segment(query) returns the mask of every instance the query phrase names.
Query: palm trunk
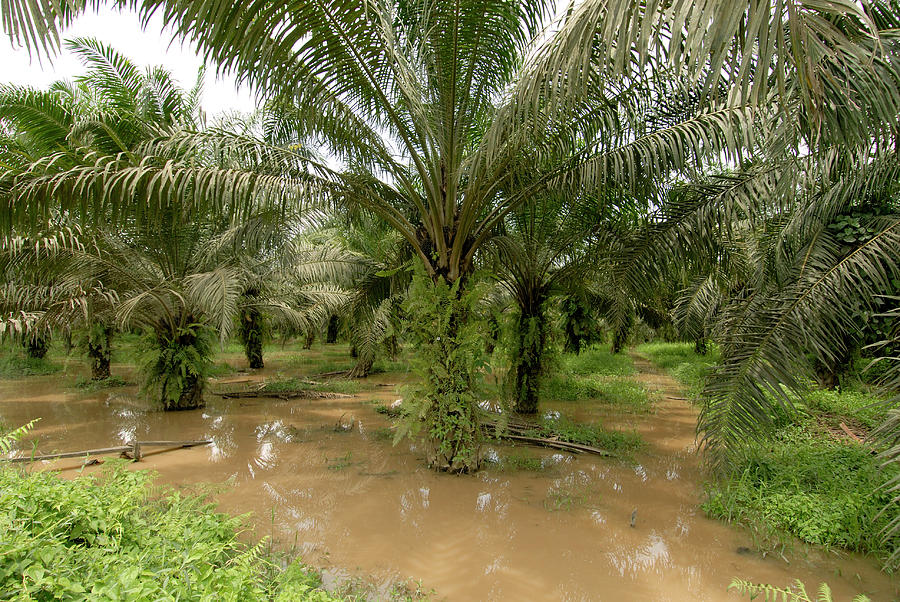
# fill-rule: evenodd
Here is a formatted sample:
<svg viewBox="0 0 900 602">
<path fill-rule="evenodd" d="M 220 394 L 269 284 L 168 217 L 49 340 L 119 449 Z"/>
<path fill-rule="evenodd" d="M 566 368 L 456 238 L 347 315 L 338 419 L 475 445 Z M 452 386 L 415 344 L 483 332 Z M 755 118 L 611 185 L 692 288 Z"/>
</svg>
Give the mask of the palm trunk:
<svg viewBox="0 0 900 602">
<path fill-rule="evenodd" d="M 422 381 L 410 396 L 410 401 L 420 406 L 417 415 L 421 418 L 429 447 L 428 456 L 429 465 L 436 470 L 458 473 L 472 472 L 479 469 L 481 460 L 482 430 L 475 376 L 482 363 L 483 347 L 478 328 L 470 322 L 472 299 L 462 293 L 462 283 L 449 284 L 442 276 L 431 279 L 416 277 L 407 302 L 411 328 L 418 341 L 416 366 Z"/>
<path fill-rule="evenodd" d="M 368 376 L 371 371 L 373 364 L 372 358 L 359 358 L 354 366 L 349 373 L 349 377 L 354 378 L 364 378 Z"/>
<path fill-rule="evenodd" d="M 337 343 L 339 328 L 340 324 L 339 319 L 336 315 L 332 315 L 329 319 L 327 327 L 326 338 L 326 344 L 333 344 Z"/>
<path fill-rule="evenodd" d="M 97 325 L 92 327 L 88 335 L 87 348 L 87 355 L 89 359 L 91 367 L 91 380 L 104 380 L 110 378 L 111 372 L 110 368 L 111 360 L 111 342 L 113 334 L 113 329 L 105 325 Z"/>
<path fill-rule="evenodd" d="M 386 343 L 389 354 L 392 360 L 397 360 L 401 352 L 399 340 L 396 335 L 391 335 L 388 339 Z"/>
<path fill-rule="evenodd" d="M 43 359 L 49 350 L 50 342 L 49 338 L 41 335 L 34 334 L 30 335 L 27 335 L 23 343 L 27 357 L 33 359 Z"/>
<path fill-rule="evenodd" d="M 177 402 L 169 405 L 166 409 L 171 411 L 190 410 L 201 408 L 204 405 L 203 400 L 204 380 L 194 375 L 188 375 L 185 379 Z"/>
<path fill-rule="evenodd" d="M 630 336 L 633 323 L 633 317 L 629 315 L 616 329 L 613 334 L 612 353 L 617 354 L 623 350 L 627 344 L 629 336 Z"/>
<path fill-rule="evenodd" d="M 63 346 L 66 357 L 70 355 L 74 347 L 72 333 L 71 329 L 65 329 L 63 337 Z"/>
<path fill-rule="evenodd" d="M 251 369 L 262 369 L 264 366 L 263 353 L 263 337 L 264 319 L 262 314 L 256 307 L 249 307 L 242 312 L 241 321 L 240 335 L 248 363 Z"/>
<path fill-rule="evenodd" d="M 304 336 L 304 340 L 303 349 L 309 350 L 313 344 L 315 340 L 315 332 L 311 327 L 306 332 Z"/>
<path fill-rule="evenodd" d="M 487 335 L 485 338 L 485 353 L 490 356 L 495 350 L 500 334 L 500 325 L 495 315 L 491 314 L 488 318 Z"/>
<path fill-rule="evenodd" d="M 709 351 L 708 343 L 707 339 L 703 338 L 697 338 L 694 343 L 694 352 L 699 355 L 707 355 Z"/>
<path fill-rule="evenodd" d="M 194 316 L 189 315 L 182 318 L 176 315 L 177 324 L 189 324 L 189 326 L 174 326 L 164 322 L 159 325 L 154 340 L 155 361 L 145 366 L 145 387 L 155 389 L 165 410 L 191 410 L 203 407 L 204 403 L 203 395 L 208 372 L 212 363 L 213 347 L 213 338 L 210 330 L 198 324 Z"/>
<path fill-rule="evenodd" d="M 537 414 L 546 340 L 546 318 L 542 301 L 535 301 L 520 310 L 516 334 L 517 338 L 512 369 L 514 376 L 514 393 L 515 411 L 521 414 Z"/>
</svg>

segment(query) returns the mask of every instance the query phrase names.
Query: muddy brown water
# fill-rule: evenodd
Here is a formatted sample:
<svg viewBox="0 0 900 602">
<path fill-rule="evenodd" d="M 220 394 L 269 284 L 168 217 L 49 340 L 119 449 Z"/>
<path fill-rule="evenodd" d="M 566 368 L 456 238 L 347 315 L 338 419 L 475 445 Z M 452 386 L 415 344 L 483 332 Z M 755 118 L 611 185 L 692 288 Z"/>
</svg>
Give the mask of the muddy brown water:
<svg viewBox="0 0 900 602">
<path fill-rule="evenodd" d="M 445 600 L 740 600 L 726 589 L 734 577 L 783 585 L 800 578 L 810 587 L 827 580 L 839 601 L 864 591 L 874 600 L 897 599 L 897 585 L 870 559 L 809 549 L 798 544 L 783 557 L 751 553 L 754 543 L 747 531 L 705 518 L 698 505 L 702 500 L 701 477 L 694 448 L 695 411 L 679 395 L 674 383 L 639 360 L 640 378 L 662 396 L 653 413 L 605 420 L 638 431 L 650 445 L 630 462 L 519 447 L 497 446 L 490 455 L 527 454 L 540 459 L 545 471 L 506 471 L 494 465 L 473 476 L 439 475 L 423 467 L 422 451 L 407 442 L 394 447 L 385 437 L 386 420 L 373 410 L 372 400 L 392 401 L 399 395 L 389 385 L 397 380 L 388 375 L 370 379 L 366 391 L 346 400 L 215 400 L 199 411 L 166 413 L 149 410 L 131 388 L 85 395 L 65 388 L 59 376 L 0 382 L 0 420 L 10 426 L 41 418 L 34 432 L 41 453 L 117 445 L 134 439 L 213 439 L 212 446 L 152 455 L 136 466 L 157 470 L 161 482 L 178 486 L 206 482 L 222 484 L 215 496 L 223 512 L 251 513 L 256 537 L 270 536 L 277 546 L 298 551 L 307 562 L 323 569 L 328 581 L 366 576 L 386 591 L 392 583 L 412 578 Z M 584 419 L 599 419 L 604 410 L 579 404 L 544 404 Z M 40 464 L 73 474 L 76 460 Z M 350 431 L 335 429 L 353 422 Z"/>
</svg>

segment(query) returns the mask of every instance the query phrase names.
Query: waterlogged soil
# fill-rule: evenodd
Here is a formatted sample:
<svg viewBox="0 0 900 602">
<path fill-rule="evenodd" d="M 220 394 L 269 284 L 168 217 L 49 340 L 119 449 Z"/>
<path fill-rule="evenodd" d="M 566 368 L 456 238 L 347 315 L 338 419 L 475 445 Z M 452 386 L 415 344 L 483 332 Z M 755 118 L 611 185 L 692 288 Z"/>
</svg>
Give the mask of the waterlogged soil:
<svg viewBox="0 0 900 602">
<path fill-rule="evenodd" d="M 864 591 L 874 600 L 897 599 L 897 584 L 879 570 L 876 560 L 795 546 L 782 554 L 760 555 L 748 531 L 705 518 L 700 508 L 702 483 L 695 447 L 696 414 L 669 378 L 638 358 L 639 379 L 658 396 L 653 412 L 628 415 L 583 403 L 545 403 L 547 409 L 641 433 L 647 448 L 624 460 L 501 445 L 487 451 L 496 462 L 474 476 L 441 475 L 424 468 L 424 451 L 411 443 L 391 444 L 388 421 L 374 410 L 373 401 L 390 402 L 399 397 L 394 385 L 409 378 L 403 374 L 381 374 L 365 380 L 363 392 L 347 398 L 308 400 L 243 399 L 226 401 L 210 395 L 206 409 L 165 414 L 149 407 L 132 387 L 87 394 L 66 388 L 59 376 L 0 382 L 0 421 L 11 426 L 41 417 L 34 431 L 40 453 L 115 446 L 136 439 L 150 440 L 213 439 L 211 446 L 151 454 L 135 467 L 157 470 L 160 481 L 180 488 L 210 482 L 221 511 L 250 514 L 256 537 L 269 536 L 277 547 L 300 553 L 305 561 L 324 570 L 327 582 L 367 579 L 376 598 L 386 596 L 394 584 L 412 578 L 439 600 L 717 600 L 740 599 L 726 589 L 734 577 L 784 586 L 799 578 L 811 586 L 827 580 L 838 601 Z M 273 369 L 250 375 L 235 375 L 211 383 L 210 389 L 272 377 Z M 35 468 L 64 469 L 64 475 L 74 475 L 81 462 L 72 459 L 39 463 Z M 508 457 L 529 459 L 527 471 L 503 464 Z"/>
</svg>

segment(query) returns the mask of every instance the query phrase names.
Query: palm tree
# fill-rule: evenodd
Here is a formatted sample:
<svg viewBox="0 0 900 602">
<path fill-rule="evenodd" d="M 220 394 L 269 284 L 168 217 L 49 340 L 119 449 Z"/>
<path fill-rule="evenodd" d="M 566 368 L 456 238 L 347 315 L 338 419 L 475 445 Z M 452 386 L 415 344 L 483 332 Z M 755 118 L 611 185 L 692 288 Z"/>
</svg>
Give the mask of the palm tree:
<svg viewBox="0 0 900 602">
<path fill-rule="evenodd" d="M 58 166 L 76 167 L 91 153 L 113 154 L 131 151 L 143 141 L 169 133 L 178 128 L 201 125 L 203 117 L 199 104 L 201 88 L 199 82 L 189 93 L 178 87 L 169 72 L 159 67 L 142 71 L 124 56 L 96 40 L 84 38 L 71 41 L 68 45 L 83 61 L 87 71 L 73 82 L 56 82 L 46 91 L 8 85 L 0 87 L 0 163 L 15 171 L 52 158 Z M 111 343 L 114 330 L 110 316 L 109 292 L 100 287 L 61 291 L 50 283 L 30 287 L 32 299 L 11 299 L 7 304 L 17 311 L 30 311 L 35 307 L 43 308 L 45 320 L 31 323 L 33 327 L 25 339 L 27 349 L 42 356 L 47 350 L 46 335 L 35 330 L 34 325 L 52 325 L 66 328 L 74 317 L 86 332 L 84 343 L 94 379 L 109 378 Z M 56 234 L 37 243 L 51 246 L 61 230 L 51 222 L 60 222 L 59 214 L 49 218 Z M 34 261 L 47 261 L 45 256 L 17 257 L 23 262 L 19 268 L 36 267 Z M 93 219 L 101 224 L 105 215 L 94 215 Z M 18 278 L 29 278 L 22 269 L 18 269 Z"/>
<path fill-rule="evenodd" d="M 507 215 L 549 183 L 583 186 L 641 184 L 668 179 L 674 170 L 703 165 L 703 159 L 755 145 L 751 125 L 776 109 L 784 124 L 805 126 L 807 148 L 817 149 L 832 139 L 831 127 L 845 140 L 867 139 L 872 127 L 896 121 L 898 97 L 889 37 L 896 20 L 888 2 L 824 4 L 805 0 L 724 3 L 707 0 L 688 4 L 636 3 L 626 0 L 587 0 L 565 14 L 554 32 L 543 32 L 555 4 L 549 1 L 469 0 L 462 2 L 395 1 L 270 4 L 253 1 L 212 6 L 170 1 L 131 4 L 158 11 L 210 58 L 281 103 L 283 116 L 272 145 L 212 134 L 184 136 L 131 157 L 97 159 L 91 170 L 31 169 L 28 183 L 14 188 L 14 199 L 50 199 L 71 207 L 85 191 L 113 206 L 123 206 L 137 189 L 147 193 L 148 211 L 160 211 L 163 187 L 232 212 L 242 199 L 274 198 L 291 200 L 320 191 L 372 210 L 395 228 L 416 252 L 435 287 L 461 297 L 477 253 Z M 83 0 L 45 3 L 4 0 L 4 28 L 31 48 L 53 48 L 59 29 L 87 7 Z M 672 116 L 646 128 L 633 123 L 654 91 L 671 79 L 696 82 L 694 111 Z M 170 155 L 196 144 L 214 144 L 240 149 L 256 159 L 259 170 L 215 170 L 177 163 Z M 323 140 L 350 168 L 339 174 L 284 145 L 309 138 Z M 474 409 L 465 404 L 452 415 L 426 412 L 429 431 L 456 438 L 454 424 L 478 422 Z M 472 382 L 452 363 L 442 362 L 450 375 L 438 389 L 464 397 Z M 433 464 L 465 471 L 478 465 L 435 454 Z M 446 324 L 450 341 L 467 314 L 461 306 Z M 447 448 L 460 450 L 478 443 L 460 440 Z"/>
<path fill-rule="evenodd" d="M 588 201 L 566 203 L 559 198 L 545 197 L 521 207 L 509 215 L 500 234 L 491 239 L 489 247 L 495 259 L 489 272 L 509 294 L 517 311 L 512 358 L 508 381 L 516 412 L 523 414 L 537 413 L 541 379 L 546 368 L 545 357 L 550 325 L 549 306 L 554 297 L 576 295 L 588 279 L 587 275 L 596 265 L 596 253 L 589 236 L 600 226 L 596 203 Z"/>
<path fill-rule="evenodd" d="M 0 331 L 19 334 L 25 340 L 46 340 L 53 331 L 79 329 L 83 331 L 83 345 L 90 364 L 92 381 L 110 378 L 111 344 L 115 330 L 113 307 L 117 300 L 115 294 L 96 281 L 74 283 L 59 276 L 70 270 L 68 250 L 79 246 L 80 229 L 55 227 L 44 235 L 32 238 L 10 237 L 4 240 L 0 252 L 0 271 L 3 275 L 3 285 L 0 291 Z"/>
</svg>

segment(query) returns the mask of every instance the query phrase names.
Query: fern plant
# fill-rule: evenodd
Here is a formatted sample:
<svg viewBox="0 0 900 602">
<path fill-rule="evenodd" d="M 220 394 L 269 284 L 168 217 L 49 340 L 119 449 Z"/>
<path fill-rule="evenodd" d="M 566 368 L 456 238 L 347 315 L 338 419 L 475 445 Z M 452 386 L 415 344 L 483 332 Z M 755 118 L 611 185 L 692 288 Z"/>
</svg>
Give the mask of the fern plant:
<svg viewBox="0 0 900 602">
<path fill-rule="evenodd" d="M 811 598 L 803 582 L 796 580 L 793 585 L 786 588 L 781 588 L 766 584 L 756 584 L 741 579 L 735 578 L 729 586 L 728 590 L 734 590 L 743 595 L 748 595 L 752 600 L 762 595 L 766 601 L 778 602 L 779 600 L 783 602 L 834 602 L 831 590 L 827 583 L 821 583 L 815 598 Z M 862 594 L 853 597 L 853 602 L 870 602 L 869 598 Z"/>
<path fill-rule="evenodd" d="M 28 423 L 0 436 L 0 455 L 9 453 L 13 448 L 16 442 L 29 433 L 35 425 L 40 419 L 38 418 L 28 422 Z"/>
</svg>

